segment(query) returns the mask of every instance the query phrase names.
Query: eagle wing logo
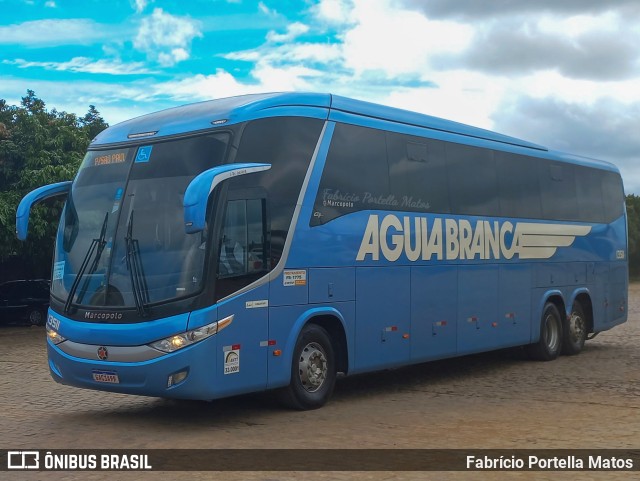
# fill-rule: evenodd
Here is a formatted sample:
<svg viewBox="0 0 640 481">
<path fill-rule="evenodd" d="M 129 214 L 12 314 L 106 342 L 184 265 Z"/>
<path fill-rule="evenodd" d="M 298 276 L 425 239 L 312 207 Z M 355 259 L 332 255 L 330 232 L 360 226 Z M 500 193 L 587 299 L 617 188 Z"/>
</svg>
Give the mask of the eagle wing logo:
<svg viewBox="0 0 640 481">
<path fill-rule="evenodd" d="M 554 255 L 559 247 L 567 247 L 571 246 L 577 237 L 585 236 L 591 232 L 591 226 L 566 224 L 528 223 L 518 223 L 516 229 L 515 236 L 518 240 L 518 253 L 520 259 L 549 259 Z"/>
</svg>

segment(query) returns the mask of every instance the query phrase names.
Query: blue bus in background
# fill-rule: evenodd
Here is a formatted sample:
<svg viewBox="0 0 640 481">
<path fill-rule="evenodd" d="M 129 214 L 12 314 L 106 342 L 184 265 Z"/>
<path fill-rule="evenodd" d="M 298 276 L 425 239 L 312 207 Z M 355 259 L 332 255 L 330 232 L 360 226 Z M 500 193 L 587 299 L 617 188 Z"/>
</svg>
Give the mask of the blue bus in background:
<svg viewBox="0 0 640 481">
<path fill-rule="evenodd" d="M 327 94 L 279 93 L 238 96 L 169 109 L 114 125 L 95 137 L 74 180 L 38 188 L 23 199 L 16 214 L 18 237 L 26 238 L 30 205 L 51 196 L 67 195 L 56 239 L 47 327 L 48 362 L 52 377 L 60 383 L 85 388 L 158 397 L 207 400 L 278 387 L 285 401 L 296 409 L 314 409 L 328 402 L 338 373 L 353 374 L 515 346 L 525 346 L 533 357 L 544 361 L 580 352 L 586 339 L 627 320 L 627 229 L 623 187 L 619 171 L 609 163 L 556 152 L 523 140 L 429 116 Z"/>
</svg>

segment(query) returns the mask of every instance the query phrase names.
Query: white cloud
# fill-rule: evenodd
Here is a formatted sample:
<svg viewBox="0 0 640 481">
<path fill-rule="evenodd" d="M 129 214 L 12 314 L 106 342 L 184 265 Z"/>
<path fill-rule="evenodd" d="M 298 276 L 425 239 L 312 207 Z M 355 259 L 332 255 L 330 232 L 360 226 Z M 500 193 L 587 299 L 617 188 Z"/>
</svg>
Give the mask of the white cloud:
<svg viewBox="0 0 640 481">
<path fill-rule="evenodd" d="M 278 15 L 277 11 L 274 9 L 269 8 L 264 2 L 260 1 L 258 4 L 258 7 L 259 11 L 266 15 L 273 16 L 274 16 Z"/>
<path fill-rule="evenodd" d="M 309 26 L 299 22 L 295 22 L 287 26 L 287 31 L 283 34 L 279 34 L 273 31 L 269 31 L 266 37 L 268 41 L 279 43 L 289 42 L 302 35 L 309 31 Z"/>
<path fill-rule="evenodd" d="M 70 61 L 62 62 L 47 62 L 27 61 L 23 59 L 9 60 L 5 60 L 1 63 L 15 65 L 21 68 L 42 68 L 49 70 L 79 72 L 98 74 L 123 75 L 128 75 L 147 74 L 152 72 L 141 62 L 124 63 L 118 60 L 101 59 L 97 60 L 85 57 L 74 57 Z"/>
<path fill-rule="evenodd" d="M 264 64 L 268 64 L 276 66 L 290 66 L 294 62 L 299 62 L 304 64 L 310 62 L 327 64 L 334 61 L 341 61 L 342 51 L 339 45 L 333 44 L 307 43 L 295 43 L 274 47 L 271 46 L 252 50 L 236 52 L 224 55 L 224 59 L 248 61 Z"/>
<path fill-rule="evenodd" d="M 134 0 L 134 7 L 136 12 L 139 13 L 143 12 L 147 6 L 151 3 L 154 3 L 155 0 Z"/>
<path fill-rule="evenodd" d="M 311 12 L 319 21 L 337 25 L 342 25 L 348 23 L 353 9 L 353 2 L 350 0 L 320 0 L 317 4 L 311 7 Z"/>
<path fill-rule="evenodd" d="M 199 74 L 191 77 L 176 81 L 171 81 L 155 85 L 153 89 L 153 95 L 158 96 L 167 96 L 174 100 L 185 101 L 204 100 L 261 92 L 262 85 L 247 85 L 237 81 L 232 75 L 222 69 L 218 69 L 216 73 L 212 75 L 205 75 Z"/>
<path fill-rule="evenodd" d="M 389 94 L 379 100 L 380 102 L 397 107 L 420 112 L 484 128 L 491 129 L 493 125 L 492 115 L 498 102 L 503 98 L 507 82 L 500 82 L 486 75 L 464 71 L 450 71 L 445 73 L 437 73 L 429 77 L 435 81 L 436 86 L 413 87 L 403 88 L 392 88 Z"/>
<path fill-rule="evenodd" d="M 323 77 L 323 73 L 314 69 L 301 66 L 276 67 L 266 64 L 259 64 L 253 72 L 253 76 L 257 79 L 261 87 L 262 91 L 303 91 L 314 90 L 318 83 L 312 81 L 314 78 L 319 79 Z"/>
<path fill-rule="evenodd" d="M 153 98 L 167 97 L 173 100 L 184 101 L 206 100 L 252 93 L 283 91 L 291 91 L 314 90 L 311 80 L 322 76 L 322 72 L 313 69 L 302 67 L 276 68 L 263 64 L 256 68 L 253 74 L 255 81 L 251 82 L 240 82 L 231 73 L 219 68 L 214 75 L 204 75 L 200 74 L 176 81 L 170 81 L 155 85 L 147 90 Z"/>
<path fill-rule="evenodd" d="M 57 6 L 54 0 L 49 0 L 45 2 L 45 7 L 50 8 L 56 8 Z"/>
<path fill-rule="evenodd" d="M 106 27 L 88 19 L 43 19 L 4 26 L 0 26 L 0 44 L 16 44 L 30 46 L 47 46 L 80 45 L 92 44 L 117 35 L 123 34 L 123 27 L 113 26 Z"/>
<path fill-rule="evenodd" d="M 171 66 L 189 58 L 189 52 L 193 38 L 202 37 L 199 22 L 187 17 L 174 16 L 165 12 L 160 8 L 155 8 L 151 16 L 143 19 L 138 32 L 134 40 L 134 47 L 147 54 L 148 58 L 156 61 L 163 66 Z"/>
<path fill-rule="evenodd" d="M 347 30 L 343 35 L 345 66 L 354 70 L 357 76 L 367 71 L 377 71 L 389 77 L 411 74 L 422 75 L 431 69 L 431 59 L 444 53 L 453 53 L 462 51 L 468 44 L 472 36 L 472 29 L 465 25 L 447 21 L 431 21 L 419 12 L 399 9 L 395 7 L 387 0 L 355 0 L 351 18 L 355 21 L 355 25 Z"/>
</svg>

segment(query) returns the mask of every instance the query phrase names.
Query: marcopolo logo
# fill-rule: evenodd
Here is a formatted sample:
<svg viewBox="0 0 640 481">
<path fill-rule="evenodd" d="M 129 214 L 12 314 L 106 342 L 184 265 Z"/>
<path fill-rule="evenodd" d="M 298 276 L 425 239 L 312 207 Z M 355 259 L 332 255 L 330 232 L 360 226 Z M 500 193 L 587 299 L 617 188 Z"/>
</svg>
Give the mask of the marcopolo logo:
<svg viewBox="0 0 640 481">
<path fill-rule="evenodd" d="M 84 315 L 84 319 L 95 320 L 120 320 L 124 317 L 122 313 L 112 312 L 106 312 L 86 311 Z"/>
<path fill-rule="evenodd" d="M 397 261 L 404 254 L 409 261 L 427 260 L 502 259 L 547 259 L 553 256 L 559 247 L 570 247 L 577 237 L 587 235 L 591 230 L 590 226 L 581 225 L 479 220 L 474 223 L 466 219 L 413 217 L 406 216 L 399 218 L 394 215 L 387 215 L 380 220 L 379 215 L 370 215 L 363 236 L 356 260 L 363 261 L 368 259 L 376 261 L 381 257 L 392 262 Z"/>
</svg>

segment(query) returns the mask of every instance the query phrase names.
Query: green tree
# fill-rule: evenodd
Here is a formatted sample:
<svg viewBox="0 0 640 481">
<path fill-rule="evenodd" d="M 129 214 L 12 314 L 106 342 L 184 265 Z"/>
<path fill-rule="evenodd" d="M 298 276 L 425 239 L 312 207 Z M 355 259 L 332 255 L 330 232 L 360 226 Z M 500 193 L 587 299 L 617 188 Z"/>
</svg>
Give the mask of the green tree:
<svg viewBox="0 0 640 481">
<path fill-rule="evenodd" d="M 9 106 L 5 100 L 0 99 L 0 264 L 12 257 L 19 257 L 26 270 L 48 276 L 51 259 L 52 245 L 62 204 L 59 200 L 47 201 L 35 207 L 30 220 L 28 241 L 23 243 L 17 240 L 15 234 L 15 212 L 20 199 L 28 192 L 40 186 L 73 178 L 80 164 L 91 139 L 108 126 L 94 106 L 90 106 L 88 113 L 79 119 L 75 114 L 54 110 L 47 110 L 45 102 L 37 97 L 32 90 L 27 90 L 26 96 L 22 98 L 20 106 Z"/>
<path fill-rule="evenodd" d="M 628 245 L 630 274 L 635 277 L 640 276 L 640 196 L 632 194 L 626 196 L 626 201 L 628 221 Z"/>
</svg>

